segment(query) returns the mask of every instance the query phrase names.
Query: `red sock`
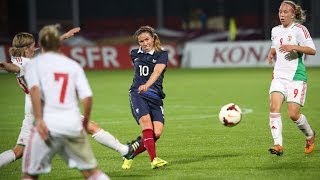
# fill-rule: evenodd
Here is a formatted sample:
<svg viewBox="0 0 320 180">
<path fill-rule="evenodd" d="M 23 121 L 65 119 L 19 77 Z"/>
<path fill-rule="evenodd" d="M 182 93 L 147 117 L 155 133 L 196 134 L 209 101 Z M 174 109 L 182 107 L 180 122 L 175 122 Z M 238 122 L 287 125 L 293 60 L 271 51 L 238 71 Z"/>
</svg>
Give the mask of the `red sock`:
<svg viewBox="0 0 320 180">
<path fill-rule="evenodd" d="M 140 145 L 136 151 L 134 153 L 134 157 L 143 152 L 147 149 L 145 148 L 143 140 L 142 140 Z M 155 142 L 160 138 L 156 138 L 154 135 L 154 140 Z"/>
<path fill-rule="evenodd" d="M 151 161 L 153 161 L 153 160 L 156 156 L 156 150 L 154 137 L 154 133 L 152 129 L 146 129 L 142 131 L 143 138 L 143 142 L 144 146 L 146 149 L 149 155 Z"/>
</svg>

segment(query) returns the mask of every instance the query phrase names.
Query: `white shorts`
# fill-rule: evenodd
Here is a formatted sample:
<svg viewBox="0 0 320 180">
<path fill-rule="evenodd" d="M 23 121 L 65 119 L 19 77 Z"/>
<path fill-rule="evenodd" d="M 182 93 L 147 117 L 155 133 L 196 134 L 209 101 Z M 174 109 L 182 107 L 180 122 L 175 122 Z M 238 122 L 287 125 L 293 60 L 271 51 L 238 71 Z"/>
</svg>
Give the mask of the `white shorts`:
<svg viewBox="0 0 320 180">
<path fill-rule="evenodd" d="M 269 94 L 271 94 L 273 92 L 279 92 L 283 94 L 287 102 L 293 102 L 303 106 L 305 102 L 307 90 L 307 83 L 303 81 L 296 81 L 284 79 L 273 79 L 270 87 Z"/>
<path fill-rule="evenodd" d="M 86 170 L 93 169 L 97 167 L 97 162 L 95 158 L 86 132 L 84 131 L 77 137 L 73 137 L 62 135 L 51 135 L 48 141 L 43 141 L 40 136 L 35 127 L 32 128 L 29 141 L 25 149 L 23 158 L 22 163 L 22 172 L 31 175 L 37 175 L 50 172 L 51 170 L 51 161 L 55 154 L 59 154 L 64 161 L 68 164 L 70 168 L 76 168 L 80 170 Z"/>
<path fill-rule="evenodd" d="M 29 137 L 31 129 L 33 126 L 34 117 L 33 113 L 32 104 L 31 100 L 30 95 L 26 94 L 25 97 L 25 109 L 24 113 L 25 113 L 24 119 L 22 123 L 22 125 L 19 136 L 18 137 L 17 142 L 16 144 L 25 146 L 27 144 Z"/>
</svg>

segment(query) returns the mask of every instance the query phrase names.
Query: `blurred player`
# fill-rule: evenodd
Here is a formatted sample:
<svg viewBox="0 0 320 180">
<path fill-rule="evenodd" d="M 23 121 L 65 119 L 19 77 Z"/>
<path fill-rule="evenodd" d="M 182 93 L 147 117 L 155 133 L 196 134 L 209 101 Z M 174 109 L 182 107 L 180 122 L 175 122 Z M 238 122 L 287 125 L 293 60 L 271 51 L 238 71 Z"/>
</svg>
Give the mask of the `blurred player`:
<svg viewBox="0 0 320 180">
<path fill-rule="evenodd" d="M 33 121 L 34 120 L 33 115 L 31 101 L 27 87 L 24 77 L 24 66 L 29 62 L 31 57 L 33 57 L 35 50 L 35 41 L 33 35 L 28 33 L 23 32 L 15 35 L 12 42 L 12 46 L 9 50 L 11 57 L 11 63 L 0 62 L 0 68 L 7 71 L 16 73 L 17 82 L 25 93 L 25 97 L 24 118 L 19 136 L 16 145 L 12 150 L 8 150 L 0 154 L 0 168 L 22 157 L 25 146 L 28 140 Z"/>
<path fill-rule="evenodd" d="M 88 120 L 89 120 L 92 107 L 92 92 L 83 70 L 79 64 L 59 52 L 61 42 L 59 32 L 55 25 L 50 25 L 42 28 L 39 33 L 39 45 L 41 46 L 43 53 L 36 57 L 26 66 L 25 75 L 29 90 L 34 111 L 35 125 L 32 129 L 25 151 L 22 170 L 24 179 L 37 179 L 40 174 L 47 173 L 51 171 L 51 161 L 55 154 L 59 154 L 71 168 L 78 168 L 86 179 L 110 179 L 107 175 L 97 168 L 97 163 L 91 148 L 89 140 L 86 132 Z M 78 96 L 83 104 L 83 118 L 78 107 Z"/>
<path fill-rule="evenodd" d="M 316 49 L 312 39 L 306 27 L 300 24 L 305 21 L 305 15 L 300 6 L 291 1 L 283 1 L 280 6 L 278 15 L 281 24 L 273 28 L 271 33 L 272 45 L 268 57 L 269 62 L 271 63 L 275 60 L 273 76 L 269 92 L 270 94 L 270 127 L 273 139 L 274 139 L 274 146 L 269 149 L 271 154 L 282 155 L 283 151 L 282 122 L 280 113 L 282 104 L 285 100 L 287 102 L 288 114 L 291 119 L 302 132 L 306 136 L 305 153 L 308 154 L 312 152 L 314 148 L 315 137 L 315 133 L 308 123 L 306 116 L 300 113 L 300 108 L 304 105 L 307 91 L 307 75 L 304 63 L 304 55 L 315 55 Z"/>
<path fill-rule="evenodd" d="M 25 94 L 25 108 L 24 112 L 25 116 L 22 125 L 20 133 L 15 147 L 0 154 L 0 168 L 22 157 L 25 145 L 26 145 L 34 119 L 30 96 L 27 87 L 24 77 L 25 67 L 26 65 L 35 54 L 35 40 L 32 34 L 24 32 L 22 32 L 15 35 L 12 42 L 12 46 L 9 50 L 11 57 L 11 62 L 13 63 L 0 62 L 0 69 L 8 71 L 16 74 L 18 84 L 19 84 Z M 89 121 L 88 126 L 88 132 L 97 142 L 118 152 L 123 156 L 127 156 L 131 155 L 133 150 L 131 146 L 125 145 L 121 143 L 111 134 L 103 129 L 96 123 L 92 121 Z M 72 29 L 66 33 L 61 36 L 61 40 L 67 39 L 71 37 L 76 33 L 80 31 L 79 27 Z M 36 51 L 41 51 L 39 49 Z"/>
<path fill-rule="evenodd" d="M 134 66 L 134 73 L 133 82 L 130 88 L 129 94 L 131 110 L 136 122 L 140 125 L 142 132 L 142 138 L 139 136 L 136 140 L 140 145 L 131 157 L 125 158 L 122 167 L 124 169 L 130 169 L 134 157 L 147 149 L 151 163 L 151 168 L 154 169 L 166 165 L 167 162 L 157 157 L 156 150 L 156 146 L 155 142 L 159 139 L 163 131 L 164 125 L 164 115 L 163 100 L 165 96 L 162 85 L 164 77 L 165 70 L 167 66 L 168 58 L 168 52 L 163 50 L 158 36 L 153 28 L 149 26 L 141 26 L 135 33 L 135 37 L 140 47 L 131 51 L 131 59 Z"/>
</svg>

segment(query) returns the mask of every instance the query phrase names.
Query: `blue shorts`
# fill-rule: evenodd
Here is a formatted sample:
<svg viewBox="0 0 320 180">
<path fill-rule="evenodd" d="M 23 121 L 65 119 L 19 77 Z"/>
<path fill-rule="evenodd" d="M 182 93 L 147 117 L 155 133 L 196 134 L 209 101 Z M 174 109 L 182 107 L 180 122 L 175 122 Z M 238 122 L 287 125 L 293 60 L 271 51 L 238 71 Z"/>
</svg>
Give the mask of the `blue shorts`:
<svg viewBox="0 0 320 180">
<path fill-rule="evenodd" d="M 139 125 L 139 119 L 143 116 L 149 114 L 150 114 L 152 122 L 153 121 L 158 121 L 163 123 L 164 125 L 164 115 L 163 100 L 159 98 L 153 98 L 146 96 L 142 95 L 135 91 L 131 91 L 129 94 L 129 98 L 132 114 L 135 119 Z"/>
</svg>

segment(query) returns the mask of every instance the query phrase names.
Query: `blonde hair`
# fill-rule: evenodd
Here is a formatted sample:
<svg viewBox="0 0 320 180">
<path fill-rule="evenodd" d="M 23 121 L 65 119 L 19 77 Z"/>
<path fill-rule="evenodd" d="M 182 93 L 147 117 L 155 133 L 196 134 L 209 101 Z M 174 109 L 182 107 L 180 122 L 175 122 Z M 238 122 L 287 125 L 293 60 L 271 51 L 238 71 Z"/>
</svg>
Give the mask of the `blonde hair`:
<svg viewBox="0 0 320 180">
<path fill-rule="evenodd" d="M 59 48 L 61 44 L 59 28 L 61 27 L 58 25 L 47 25 L 42 28 L 39 33 L 39 43 L 44 50 L 47 51 L 58 51 Z"/>
<path fill-rule="evenodd" d="M 16 34 L 13 39 L 12 42 L 12 46 L 9 50 L 10 56 L 17 57 L 25 57 L 25 52 L 26 48 L 29 48 L 35 41 L 34 36 L 32 34 L 24 32 L 19 32 L 21 33 Z"/>
<path fill-rule="evenodd" d="M 281 3 L 283 3 L 287 4 L 291 6 L 294 12 L 293 12 L 295 16 L 294 19 L 295 17 L 295 22 L 302 23 L 304 23 L 306 19 L 305 9 L 304 11 L 301 6 L 297 4 L 292 1 L 288 1 L 286 0 Z"/>
<path fill-rule="evenodd" d="M 137 41 L 139 35 L 146 32 L 147 33 L 151 34 L 150 35 L 154 40 L 154 47 L 156 52 L 162 51 L 162 47 L 159 36 L 156 33 L 154 29 L 150 26 L 142 26 L 135 32 L 134 37 Z"/>
</svg>

